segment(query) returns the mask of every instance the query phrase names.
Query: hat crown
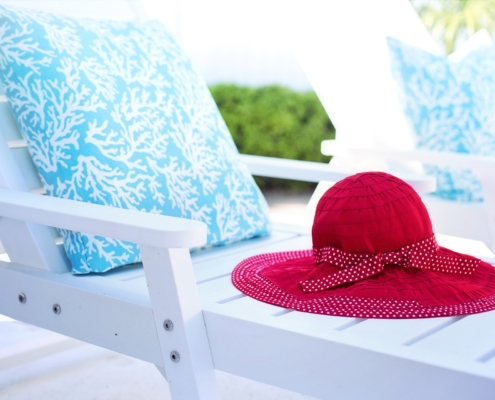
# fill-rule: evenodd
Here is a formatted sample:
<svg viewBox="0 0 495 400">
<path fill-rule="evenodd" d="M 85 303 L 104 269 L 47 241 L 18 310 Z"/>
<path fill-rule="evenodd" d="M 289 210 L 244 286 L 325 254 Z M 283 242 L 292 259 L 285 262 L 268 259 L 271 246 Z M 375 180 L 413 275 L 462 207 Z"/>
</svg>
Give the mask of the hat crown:
<svg viewBox="0 0 495 400">
<path fill-rule="evenodd" d="M 312 230 L 313 240 L 313 248 L 335 247 L 350 253 L 374 253 L 395 251 L 407 245 L 415 243 L 433 236 L 431 221 L 425 206 L 419 196 L 410 185 L 398 178 L 382 172 L 365 172 L 348 177 L 332 186 L 323 196 L 318 203 Z"/>
</svg>

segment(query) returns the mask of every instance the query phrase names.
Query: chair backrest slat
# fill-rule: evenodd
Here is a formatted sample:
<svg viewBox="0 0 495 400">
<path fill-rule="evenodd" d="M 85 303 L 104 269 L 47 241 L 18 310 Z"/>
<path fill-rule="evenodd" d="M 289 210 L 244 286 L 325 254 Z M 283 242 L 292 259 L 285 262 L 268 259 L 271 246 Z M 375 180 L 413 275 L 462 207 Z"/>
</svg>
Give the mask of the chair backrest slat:
<svg viewBox="0 0 495 400">
<path fill-rule="evenodd" d="M 33 162 L 29 154 L 25 140 L 22 137 L 18 129 L 12 114 L 10 107 L 7 102 L 0 102 L 0 125 L 2 140 L 6 140 L 7 144 L 11 151 L 12 156 L 21 172 L 25 181 L 27 190 L 36 190 L 42 187 L 42 184 Z"/>
<path fill-rule="evenodd" d="M 12 262 L 55 272 L 65 272 L 69 270 L 69 264 L 63 248 L 55 244 L 55 238 L 60 235 L 52 228 L 4 218 L 0 220 L 0 240 L 4 249 Z M 8 145 L 8 141 L 17 140 L 21 137 L 13 120 L 8 104 L 4 101 L 0 103 L 0 186 L 16 190 L 25 191 L 38 188 L 42 185 L 26 148 L 11 149 Z"/>
<path fill-rule="evenodd" d="M 412 150 L 415 142 L 397 96 L 391 71 L 386 37 L 390 36 L 433 53 L 438 52 L 436 45 L 409 0 L 354 0 L 352 1 L 300 2 L 298 10 L 298 28 L 293 39 L 292 45 L 302 67 L 336 128 L 338 140 L 348 145 L 359 143 L 363 146 L 374 146 Z"/>
</svg>

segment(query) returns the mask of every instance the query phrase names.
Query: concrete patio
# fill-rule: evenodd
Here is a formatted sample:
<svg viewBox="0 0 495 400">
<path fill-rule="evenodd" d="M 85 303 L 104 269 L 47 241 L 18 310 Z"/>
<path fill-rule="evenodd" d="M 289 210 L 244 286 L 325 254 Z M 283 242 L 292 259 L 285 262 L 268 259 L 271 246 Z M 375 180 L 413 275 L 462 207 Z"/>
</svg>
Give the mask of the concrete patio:
<svg viewBox="0 0 495 400">
<path fill-rule="evenodd" d="M 156 368 L 151 364 L 56 334 L 51 332 L 2 317 L 0 321 L 0 399 L 19 400 L 47 399 L 56 400 L 85 400 L 170 399 L 167 384 Z M 296 400 L 311 398 L 217 371 L 217 380 L 222 399 L 246 400 L 250 399 L 283 400 Z"/>
</svg>

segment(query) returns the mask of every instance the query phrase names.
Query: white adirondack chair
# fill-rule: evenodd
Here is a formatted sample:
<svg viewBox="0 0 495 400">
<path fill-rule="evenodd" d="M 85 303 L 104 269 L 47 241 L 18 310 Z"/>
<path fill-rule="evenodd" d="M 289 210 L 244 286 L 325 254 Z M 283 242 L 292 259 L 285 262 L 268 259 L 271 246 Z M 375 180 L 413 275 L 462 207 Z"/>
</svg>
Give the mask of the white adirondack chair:
<svg viewBox="0 0 495 400">
<path fill-rule="evenodd" d="M 38 195 L 40 183 L 3 95 L 0 100 L 0 237 L 11 262 L 0 262 L 0 314 L 153 363 L 168 381 L 173 399 L 218 399 L 213 373 L 216 369 L 319 398 L 358 399 L 492 399 L 495 388 L 495 312 L 462 317 L 404 320 L 374 320 L 316 315 L 292 311 L 253 300 L 237 291 L 231 283 L 230 272 L 239 261 L 256 253 L 308 248 L 312 243 L 308 234 L 287 226 L 278 226 L 271 236 L 251 240 L 190 255 L 188 248 L 200 245 L 205 241 L 205 226 L 198 222 L 107 207 Z M 143 266 L 128 266 L 103 275 L 73 276 L 68 271 L 65 255 L 56 242 L 52 226 L 138 242 L 143 252 Z M 340 179 L 346 174 L 332 171 L 325 165 L 243 156 L 255 174 L 314 181 Z M 62 12 L 87 14 L 108 11 L 107 17 L 133 18 L 138 5 L 132 1 L 109 1 L 98 1 L 97 11 L 89 10 L 84 2 L 49 1 L 42 3 Z M 432 190 L 431 179 L 410 181 L 419 190 Z M 33 0 L 32 6 L 43 4 Z"/>
<path fill-rule="evenodd" d="M 294 36 L 294 49 L 302 66 L 337 130 L 336 140 L 327 140 L 322 143 L 322 154 L 335 156 L 330 164 L 341 167 L 358 166 L 362 169 L 384 170 L 389 172 L 422 171 L 420 162 L 456 166 L 464 166 L 475 171 L 482 181 L 485 201 L 481 203 L 467 203 L 445 200 L 433 195 L 424 195 L 423 200 L 429 211 L 435 232 L 483 241 L 495 252 L 495 159 L 465 154 L 451 154 L 416 150 L 413 136 L 401 109 L 392 77 L 386 41 L 386 36 L 390 36 L 433 53 L 440 53 L 436 45 L 408 0 L 355 0 L 351 2 L 312 2 L 298 10 L 300 28 Z M 327 184 L 317 190 L 311 202 L 314 206 Z"/>
</svg>

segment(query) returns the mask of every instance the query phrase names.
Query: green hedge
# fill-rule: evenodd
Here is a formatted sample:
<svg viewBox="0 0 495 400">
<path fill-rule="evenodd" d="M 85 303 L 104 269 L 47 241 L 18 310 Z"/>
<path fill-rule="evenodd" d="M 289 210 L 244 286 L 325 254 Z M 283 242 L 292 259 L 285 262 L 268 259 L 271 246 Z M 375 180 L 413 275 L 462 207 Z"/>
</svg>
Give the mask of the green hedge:
<svg viewBox="0 0 495 400">
<path fill-rule="evenodd" d="M 210 87 L 211 92 L 222 114 L 238 148 L 241 153 L 311 161 L 328 162 L 331 158 L 321 155 L 320 146 L 322 140 L 334 138 L 335 130 L 319 100 L 314 92 L 297 92 L 284 87 L 274 85 L 257 88 L 245 87 L 229 84 L 221 84 Z M 261 189 L 275 189 L 298 190 L 311 189 L 314 185 L 291 181 L 262 178 L 256 179 Z"/>
</svg>

